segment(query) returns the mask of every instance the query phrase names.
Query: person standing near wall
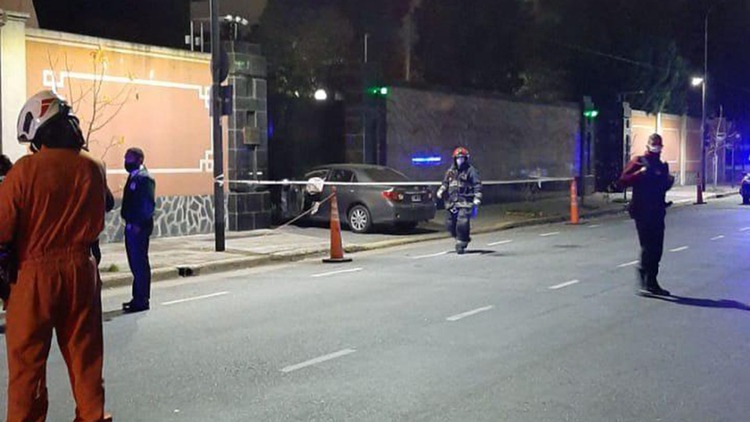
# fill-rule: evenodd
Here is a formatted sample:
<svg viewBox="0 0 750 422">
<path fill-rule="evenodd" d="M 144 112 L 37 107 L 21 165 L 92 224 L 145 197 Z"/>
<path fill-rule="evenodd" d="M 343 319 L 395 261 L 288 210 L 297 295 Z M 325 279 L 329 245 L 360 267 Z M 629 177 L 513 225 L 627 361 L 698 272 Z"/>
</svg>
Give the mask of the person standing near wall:
<svg viewBox="0 0 750 422">
<path fill-rule="evenodd" d="M 6 337 L 8 368 L 7 422 L 42 421 L 46 419 L 48 404 L 46 381 L 46 364 L 54 331 L 67 367 L 76 404 L 76 422 L 96 422 L 112 420 L 104 411 L 102 307 L 101 302 L 101 286 L 90 248 L 104 227 L 106 181 L 103 165 L 82 150 L 84 141 L 76 118 L 65 100 L 52 91 L 42 91 L 29 99 L 21 111 L 18 121 L 19 141 L 32 144 L 37 153 L 21 158 L 13 167 L 0 187 L 0 245 L 10 245 L 18 264 L 16 281 L 11 286 L 6 315 Z"/>
<path fill-rule="evenodd" d="M 663 146 L 662 136 L 655 133 L 649 137 L 645 154 L 634 158 L 627 164 L 619 180 L 622 186 L 633 188 L 632 199 L 629 206 L 629 214 L 635 221 L 636 227 L 641 248 L 640 263 L 637 273 L 639 286 L 639 294 L 650 294 L 664 296 L 669 296 L 670 292 L 662 288 L 657 281 L 659 266 L 663 251 L 666 209 L 670 205 L 665 202 L 666 193 L 672 186 L 674 182 L 674 177 L 670 175 L 668 164 L 661 161 L 660 156 Z"/>
<path fill-rule="evenodd" d="M 15 281 L 15 261 L 11 249 L 6 245 L 0 245 L 0 298 L 3 302 L 3 308 L 5 311 L 5 303 L 8 301 L 10 292 L 10 286 L 13 281 Z M 0 157 L 0 185 L 5 178 L 5 177 L 12 167 L 12 162 L 6 155 L 2 154 Z"/>
<path fill-rule="evenodd" d="M 469 151 L 463 147 L 457 147 L 453 153 L 453 163 L 451 168 L 447 171 L 441 186 L 436 194 L 439 199 L 447 195 L 444 199 L 447 212 L 446 227 L 449 232 L 456 241 L 455 249 L 458 254 L 463 254 L 470 241 L 470 220 L 473 216 L 482 199 L 482 187 L 478 171 L 469 162 Z"/>
<path fill-rule="evenodd" d="M 149 309 L 151 276 L 151 271 L 148 254 L 150 238 L 153 231 L 153 218 L 155 210 L 155 181 L 148 172 L 144 164 L 146 154 L 139 148 L 131 148 L 126 151 L 124 167 L 129 174 L 123 193 L 121 215 L 125 222 L 125 240 L 128 262 L 134 279 L 132 293 L 132 300 L 123 304 L 123 310 L 128 313 L 141 312 Z"/>
<path fill-rule="evenodd" d="M 0 154 L 0 182 L 2 182 L 7 174 L 9 172 L 13 165 L 10 159 L 6 155 L 2 154 L 1 156 Z"/>
</svg>

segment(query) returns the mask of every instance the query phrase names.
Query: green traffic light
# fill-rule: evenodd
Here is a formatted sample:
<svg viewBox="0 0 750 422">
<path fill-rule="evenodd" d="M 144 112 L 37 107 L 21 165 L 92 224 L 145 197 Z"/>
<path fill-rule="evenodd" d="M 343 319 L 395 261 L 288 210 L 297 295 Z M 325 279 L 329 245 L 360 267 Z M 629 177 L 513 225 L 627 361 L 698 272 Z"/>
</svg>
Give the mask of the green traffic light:
<svg viewBox="0 0 750 422">
<path fill-rule="evenodd" d="M 371 95 L 378 96 L 387 96 L 389 92 L 389 88 L 387 87 L 375 86 L 377 87 L 372 87 L 367 90 Z"/>
<path fill-rule="evenodd" d="M 595 118 L 598 116 L 599 112 L 598 110 L 588 110 L 584 111 L 583 115 L 588 118 Z"/>
</svg>

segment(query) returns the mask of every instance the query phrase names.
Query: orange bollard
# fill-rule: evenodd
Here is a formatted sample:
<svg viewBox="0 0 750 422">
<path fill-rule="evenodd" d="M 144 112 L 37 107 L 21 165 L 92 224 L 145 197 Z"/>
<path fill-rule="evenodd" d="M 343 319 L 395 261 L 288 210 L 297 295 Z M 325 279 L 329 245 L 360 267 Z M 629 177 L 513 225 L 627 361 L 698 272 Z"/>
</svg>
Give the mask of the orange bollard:
<svg viewBox="0 0 750 422">
<path fill-rule="evenodd" d="M 700 173 L 697 173 L 696 194 L 696 201 L 694 205 L 706 204 L 706 203 L 703 198 L 703 191 L 701 181 Z"/>
<path fill-rule="evenodd" d="M 338 208 L 336 193 L 336 188 L 334 185 L 333 190 L 333 197 L 331 198 L 330 237 L 330 258 L 323 259 L 323 263 L 340 263 L 351 262 L 352 258 L 345 258 L 343 248 L 342 242 L 340 218 Z"/>
<path fill-rule="evenodd" d="M 576 180 L 571 180 L 570 195 L 570 224 L 579 224 L 579 215 Z"/>
</svg>

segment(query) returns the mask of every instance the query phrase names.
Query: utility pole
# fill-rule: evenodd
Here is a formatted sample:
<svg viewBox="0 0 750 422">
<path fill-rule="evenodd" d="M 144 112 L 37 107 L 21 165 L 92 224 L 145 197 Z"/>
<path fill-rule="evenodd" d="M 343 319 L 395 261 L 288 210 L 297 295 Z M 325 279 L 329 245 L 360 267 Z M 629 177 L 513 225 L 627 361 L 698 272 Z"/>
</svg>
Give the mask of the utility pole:
<svg viewBox="0 0 750 422">
<path fill-rule="evenodd" d="M 367 164 L 367 131 L 369 107 L 367 102 L 368 98 L 366 92 L 364 98 L 363 96 L 362 107 L 362 163 Z M 363 66 L 363 88 L 367 87 L 369 83 L 369 78 L 368 51 L 370 34 L 365 32 L 364 37 Z"/>
<path fill-rule="evenodd" d="M 221 47 L 220 42 L 219 9 L 218 0 L 210 0 L 211 36 L 211 69 L 212 77 L 211 100 L 211 109 L 213 144 L 214 205 L 215 251 L 220 252 L 225 251 L 225 224 L 224 201 L 224 186 L 225 178 L 223 172 L 223 151 L 221 121 L 222 112 L 221 103 L 221 98 L 222 64 Z"/>
</svg>

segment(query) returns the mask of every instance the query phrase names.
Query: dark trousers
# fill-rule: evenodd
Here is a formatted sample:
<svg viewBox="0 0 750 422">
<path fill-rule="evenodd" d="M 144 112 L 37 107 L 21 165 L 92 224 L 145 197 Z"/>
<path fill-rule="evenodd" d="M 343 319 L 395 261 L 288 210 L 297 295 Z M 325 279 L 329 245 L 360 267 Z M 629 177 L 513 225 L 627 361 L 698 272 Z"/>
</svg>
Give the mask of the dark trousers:
<svg viewBox="0 0 750 422">
<path fill-rule="evenodd" d="M 663 254 L 663 250 L 665 227 L 664 218 L 645 218 L 635 219 L 638 236 L 641 248 L 639 273 L 644 287 L 654 286 L 659 270 L 659 264 Z"/>
<path fill-rule="evenodd" d="M 453 238 L 460 242 L 468 243 L 470 240 L 470 223 L 471 209 L 463 208 L 458 208 L 455 213 L 450 210 L 447 211 L 446 228 Z"/>
<path fill-rule="evenodd" d="M 134 278 L 132 293 L 134 303 L 139 304 L 147 304 L 150 298 L 151 270 L 148 256 L 148 252 L 150 240 L 150 236 L 153 230 L 153 222 L 141 227 L 136 227 L 130 224 L 126 225 L 125 236 L 125 242 L 128 261 L 130 268 Z"/>
<path fill-rule="evenodd" d="M 100 246 L 100 241 L 97 239 L 92 246 L 91 249 L 92 256 L 94 257 L 97 265 L 98 267 L 101 263 L 102 257 L 101 247 Z"/>
</svg>

